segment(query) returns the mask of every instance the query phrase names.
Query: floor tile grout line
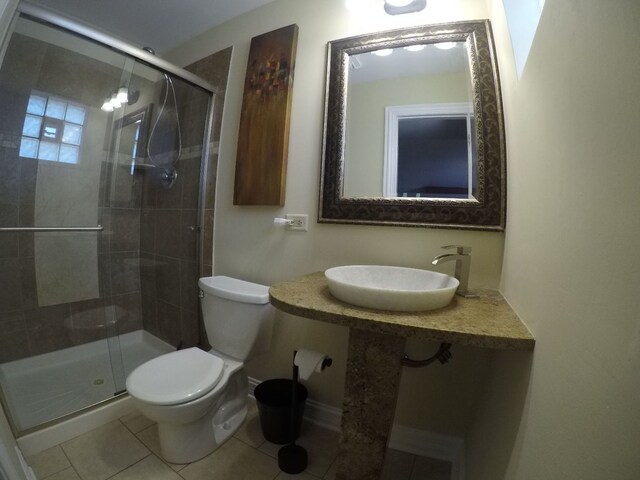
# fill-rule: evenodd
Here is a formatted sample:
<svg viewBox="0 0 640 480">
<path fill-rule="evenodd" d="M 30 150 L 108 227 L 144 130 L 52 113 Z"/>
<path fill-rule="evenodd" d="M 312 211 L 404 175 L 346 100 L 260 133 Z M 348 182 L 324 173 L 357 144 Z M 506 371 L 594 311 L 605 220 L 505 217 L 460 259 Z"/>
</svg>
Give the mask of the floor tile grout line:
<svg viewBox="0 0 640 480">
<path fill-rule="evenodd" d="M 134 435 L 138 441 L 142 443 L 151 453 L 153 455 L 169 468 L 176 473 L 183 470 L 187 466 L 194 462 L 189 463 L 185 464 L 172 464 L 175 465 L 181 465 L 180 470 L 175 470 L 170 463 L 163 458 L 160 454 L 157 454 L 150 449 L 149 446 L 137 435 L 157 425 L 155 422 L 154 424 L 150 425 Z"/>
<path fill-rule="evenodd" d="M 265 443 L 266 443 L 266 440 L 259 444 L 261 445 L 256 446 L 252 443 L 234 435 L 231 437 L 236 439 L 240 441 L 246 445 L 257 450 Z"/>
<path fill-rule="evenodd" d="M 153 452 L 147 446 L 144 442 L 137 437 L 137 435 L 130 431 L 122 421 L 118 417 L 117 421 L 146 449 L 148 453 L 143 457 L 132 464 L 124 468 L 105 478 L 104 480 L 107 480 L 119 474 L 153 454 Z M 59 444 L 60 447 L 72 468 L 81 480 L 86 480 L 80 474 L 67 453 L 64 448 L 64 442 Z"/>
<path fill-rule="evenodd" d="M 182 472 L 189 466 L 196 462 L 190 462 L 192 463 L 184 464 L 183 463 L 183 467 L 178 471 L 174 471 L 178 477 L 182 479 L 187 480 L 181 473 Z M 164 462 L 164 461 L 158 454 L 158 457 L 160 457 L 160 460 Z M 171 468 L 170 465 L 169 468 Z"/>
<path fill-rule="evenodd" d="M 412 455 L 411 467 L 408 480 L 410 480 L 413 478 L 416 465 L 416 460 L 417 456 L 416 455 Z"/>
<path fill-rule="evenodd" d="M 137 435 L 128 427 L 124 421 L 122 421 L 122 417 L 121 416 L 118 420 L 125 428 L 137 438 Z M 138 440 L 140 441 L 139 438 Z"/>
<path fill-rule="evenodd" d="M 136 437 L 143 432 L 151 428 L 152 428 L 158 424 L 156 423 L 154 423 L 144 428 L 140 431 L 139 432 L 134 434 Z M 140 441 L 142 441 L 141 439 Z"/>
<path fill-rule="evenodd" d="M 69 464 L 69 465 L 49 474 L 45 477 L 40 478 L 39 476 L 35 477 L 39 480 L 45 480 L 50 477 L 59 473 L 71 467 L 72 467 L 71 463 L 65 453 L 60 444 L 48 448 L 44 451 L 52 449 L 56 447 L 59 447 L 63 454 Z M 27 464 L 31 467 L 31 463 L 27 458 Z M 35 455 L 38 455 L 44 452 L 45 451 L 39 453 Z M 34 474 L 35 476 L 35 472 L 34 470 Z"/>
<path fill-rule="evenodd" d="M 77 475 L 77 473 L 71 464 L 70 466 L 66 467 L 59 471 L 51 474 L 41 479 L 38 477 L 37 476 L 38 480 L 46 480 L 51 478 L 65 471 L 70 469 L 74 471 Z M 80 479 L 79 475 L 78 476 Z"/>
<path fill-rule="evenodd" d="M 110 476 L 103 480 L 107 480 L 123 472 L 134 465 L 138 464 L 140 462 L 151 455 L 154 455 L 150 448 L 146 447 L 148 446 L 138 438 L 137 435 L 130 431 L 124 423 L 118 417 L 118 420 L 125 430 L 131 434 L 137 442 L 138 442 L 146 449 L 148 453 L 143 457 L 137 461 L 130 465 L 122 469 Z M 80 479 L 83 480 L 85 479 Z"/>
<path fill-rule="evenodd" d="M 71 468 L 78 477 L 81 480 L 83 480 L 80 474 L 75 466 L 76 465 L 71 464 Z"/>
<path fill-rule="evenodd" d="M 277 462 L 277 457 L 278 456 L 274 457 L 260 450 L 254 448 L 257 452 L 271 460 L 275 459 Z"/>
<path fill-rule="evenodd" d="M 153 454 L 150 449 L 147 448 L 147 450 L 150 452 L 142 458 L 132 464 L 105 478 L 104 480 L 108 480 L 116 476 L 130 468 L 139 463 Z M 84 480 L 86 479 L 82 479 L 80 480 Z"/>
<path fill-rule="evenodd" d="M 329 472 L 337 462 L 338 460 L 338 455 L 336 455 L 332 462 L 330 464 L 328 469 L 325 473 L 321 478 L 324 480 L 325 480 L 327 475 Z"/>
<path fill-rule="evenodd" d="M 324 478 L 327 474 L 331 468 L 334 462 L 337 460 L 338 454 L 336 454 L 329 463 L 327 468 L 325 469 L 320 478 Z"/>
<path fill-rule="evenodd" d="M 71 459 L 65 450 L 63 444 L 64 442 L 59 444 L 59 446 L 65 457 L 69 463 L 70 466 L 76 474 L 81 480 L 84 480 L 81 476 L 76 467 L 71 460 Z"/>
<path fill-rule="evenodd" d="M 187 480 L 186 477 L 185 477 L 179 474 L 181 473 L 177 472 L 175 473 L 179 476 L 178 477 L 182 479 Z"/>
</svg>

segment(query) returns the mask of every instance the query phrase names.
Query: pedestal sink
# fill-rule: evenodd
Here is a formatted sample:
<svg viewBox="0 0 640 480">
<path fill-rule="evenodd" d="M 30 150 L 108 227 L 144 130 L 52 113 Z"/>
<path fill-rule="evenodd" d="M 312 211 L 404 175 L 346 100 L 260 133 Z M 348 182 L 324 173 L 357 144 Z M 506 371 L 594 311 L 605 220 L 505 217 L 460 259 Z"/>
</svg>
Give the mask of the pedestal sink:
<svg viewBox="0 0 640 480">
<path fill-rule="evenodd" d="M 448 308 L 423 312 L 401 312 L 359 308 L 340 301 L 328 292 L 328 280 L 325 272 L 317 272 L 294 280 L 278 283 L 270 288 L 270 299 L 275 308 L 292 315 L 350 328 L 341 424 L 340 449 L 336 464 L 336 480 L 376 480 L 382 478 L 384 459 L 393 422 L 402 369 L 402 361 L 407 337 L 472 346 L 481 348 L 533 350 L 536 340 L 498 292 L 484 291 L 475 298 L 458 297 Z M 382 289 L 388 290 L 392 281 L 388 271 L 383 268 L 377 272 L 381 274 Z M 410 280 L 410 287 L 404 286 L 398 290 L 415 289 L 420 280 Z M 372 281 L 371 270 L 359 273 Z M 431 272 L 421 271 L 420 275 L 440 276 Z M 399 275 L 406 279 L 409 273 L 404 272 Z M 376 270 L 382 267 L 362 267 Z"/>
<path fill-rule="evenodd" d="M 447 275 L 431 271 L 404 267 L 368 265 L 352 265 L 331 268 L 325 271 L 325 275 L 331 294 L 336 298 L 352 305 L 381 310 L 400 311 L 407 312 L 433 310 L 447 306 L 453 297 L 459 284 L 457 279 Z"/>
</svg>

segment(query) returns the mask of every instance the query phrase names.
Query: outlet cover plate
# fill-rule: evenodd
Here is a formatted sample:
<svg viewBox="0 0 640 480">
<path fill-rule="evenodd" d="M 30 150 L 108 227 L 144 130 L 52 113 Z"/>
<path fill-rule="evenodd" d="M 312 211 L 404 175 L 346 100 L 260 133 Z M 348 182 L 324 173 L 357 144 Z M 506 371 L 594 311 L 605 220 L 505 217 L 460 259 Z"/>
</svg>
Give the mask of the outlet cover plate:
<svg viewBox="0 0 640 480">
<path fill-rule="evenodd" d="M 285 218 L 294 222 L 286 228 L 289 230 L 300 231 L 308 231 L 308 214 L 286 214 Z"/>
</svg>

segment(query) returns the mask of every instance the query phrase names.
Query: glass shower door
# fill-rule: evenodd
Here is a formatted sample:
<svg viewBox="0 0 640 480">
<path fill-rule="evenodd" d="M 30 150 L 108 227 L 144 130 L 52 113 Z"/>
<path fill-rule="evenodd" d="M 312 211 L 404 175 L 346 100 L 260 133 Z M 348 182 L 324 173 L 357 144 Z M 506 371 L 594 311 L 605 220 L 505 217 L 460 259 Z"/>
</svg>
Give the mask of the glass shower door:
<svg viewBox="0 0 640 480">
<path fill-rule="evenodd" d="M 197 280 L 200 267 L 198 251 L 203 200 L 200 195 L 207 127 L 212 98 L 211 93 L 98 43 L 26 17 L 20 17 L 9 42 L 0 73 L 0 286 L 0 398 L 18 435 L 108 399 L 125 390 L 126 376 L 138 365 L 158 355 L 201 342 Z"/>
<path fill-rule="evenodd" d="M 108 215 L 109 182 L 112 175 L 109 157 L 111 127 L 114 115 L 101 109 L 104 101 L 130 77 L 133 61 L 111 50 L 27 18 L 19 18 L 7 48 L 0 71 L 0 177 L 3 183 L 0 193 L 0 340 L 0 380 L 3 402 L 10 413 L 15 430 L 22 432 L 111 397 L 124 388 L 124 369 L 117 337 L 120 322 L 130 318 L 135 309 L 130 298 L 115 295 L 111 250 L 114 240 Z"/>
</svg>

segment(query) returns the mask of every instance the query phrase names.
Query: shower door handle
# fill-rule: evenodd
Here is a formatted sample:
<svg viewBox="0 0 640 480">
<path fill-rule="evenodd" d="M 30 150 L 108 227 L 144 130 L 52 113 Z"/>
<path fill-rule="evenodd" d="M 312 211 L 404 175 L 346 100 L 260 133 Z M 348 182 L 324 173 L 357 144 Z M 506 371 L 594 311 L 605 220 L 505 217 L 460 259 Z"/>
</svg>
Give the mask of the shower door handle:
<svg viewBox="0 0 640 480">
<path fill-rule="evenodd" d="M 72 232 L 95 231 L 103 231 L 103 227 L 100 225 L 93 227 L 1 227 L 0 232 Z"/>
</svg>

